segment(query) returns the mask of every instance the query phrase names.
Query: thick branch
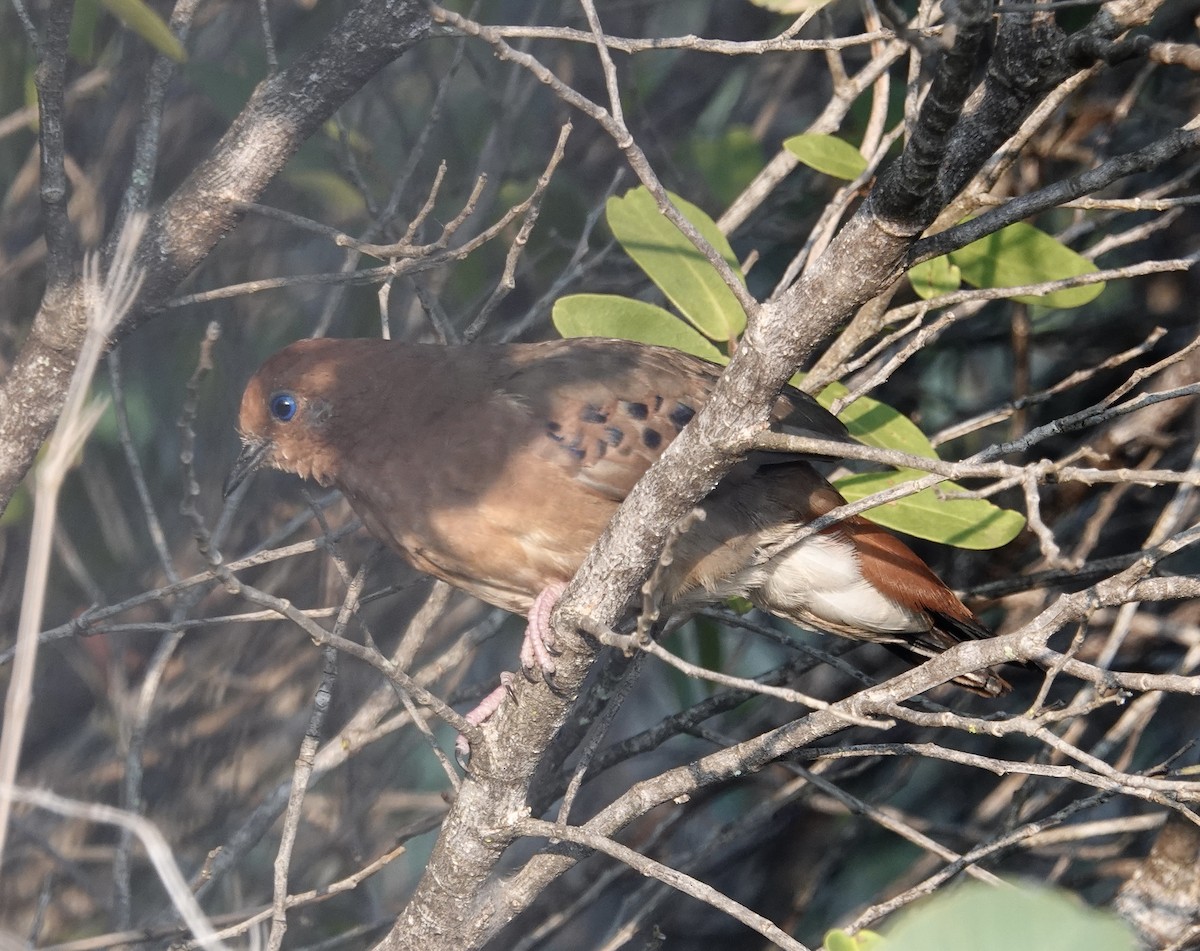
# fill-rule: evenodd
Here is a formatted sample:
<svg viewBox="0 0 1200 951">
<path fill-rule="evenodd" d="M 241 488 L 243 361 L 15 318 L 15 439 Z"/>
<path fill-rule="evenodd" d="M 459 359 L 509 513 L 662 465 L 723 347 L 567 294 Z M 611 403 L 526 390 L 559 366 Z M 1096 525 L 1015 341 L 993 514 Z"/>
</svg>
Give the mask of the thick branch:
<svg viewBox="0 0 1200 951">
<path fill-rule="evenodd" d="M 47 296 L 61 301 L 68 286 L 77 278 L 79 269 L 78 247 L 68 216 L 68 190 L 65 169 L 64 99 L 68 41 L 74 3 L 52 4 L 47 15 L 46 32 L 39 50 L 40 56 L 35 75 L 38 97 L 40 148 L 40 192 L 47 247 Z"/>
<path fill-rule="evenodd" d="M 1040 100 L 1071 73 L 1065 51 L 1065 38 L 1049 15 L 1015 14 L 1001 16 L 995 51 L 988 65 L 986 78 L 967 105 L 962 120 L 953 131 L 938 175 L 935 194 L 930 196 L 933 214 L 940 212 L 976 174 L 981 166 L 1013 135 Z"/>
<path fill-rule="evenodd" d="M 907 226 L 912 220 L 932 219 L 925 207 L 946 155 L 947 146 L 968 95 L 973 72 L 990 26 L 991 4 L 985 0 L 972 0 L 956 4 L 957 15 L 952 22 L 957 34 L 953 45 L 942 58 L 907 145 L 902 155 L 887 171 L 876 201 L 878 212 L 885 220 Z"/>
<path fill-rule="evenodd" d="M 1012 200 L 969 221 L 921 240 L 911 249 L 908 262 L 913 265 L 963 247 L 1004 227 L 1097 191 L 1128 175 L 1154 168 L 1182 153 L 1200 147 L 1200 130 L 1187 128 L 1177 130 L 1141 149 L 1112 158 L 1092 169 Z"/>
</svg>

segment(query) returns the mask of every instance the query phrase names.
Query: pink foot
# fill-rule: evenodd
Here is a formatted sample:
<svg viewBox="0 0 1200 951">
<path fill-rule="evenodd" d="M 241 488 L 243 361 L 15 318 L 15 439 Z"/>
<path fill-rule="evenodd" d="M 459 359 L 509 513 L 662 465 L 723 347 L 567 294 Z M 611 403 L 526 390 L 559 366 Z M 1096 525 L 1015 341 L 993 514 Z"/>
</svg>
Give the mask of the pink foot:
<svg viewBox="0 0 1200 951">
<path fill-rule="evenodd" d="M 563 582 L 553 582 L 536 596 L 528 614 L 528 621 L 520 655 L 522 669 L 530 672 L 535 666 L 540 669 L 544 680 L 551 686 L 556 667 L 554 660 L 553 638 L 549 623 L 551 614 L 566 586 Z M 511 693 L 512 673 L 503 671 L 500 676 L 501 684 L 464 716 L 471 725 L 479 726 L 495 713 L 507 695 Z M 460 764 L 465 764 L 469 758 L 470 746 L 466 737 L 460 734 L 455 741 L 455 751 Z"/>
<path fill-rule="evenodd" d="M 479 726 L 495 713 L 505 698 L 510 693 L 513 676 L 511 672 L 505 671 L 500 673 L 500 685 L 481 700 L 479 704 L 464 715 L 464 719 L 473 726 Z M 460 763 L 464 763 L 469 759 L 470 749 L 469 741 L 464 735 L 460 734 L 456 738 L 455 751 Z"/>
<path fill-rule="evenodd" d="M 553 636 L 550 626 L 550 616 L 566 586 L 563 582 L 553 582 L 545 587 L 536 597 L 528 613 L 528 622 L 520 655 L 522 668 L 529 671 L 538 666 L 547 682 L 552 679 L 556 666 L 554 661 Z"/>
</svg>

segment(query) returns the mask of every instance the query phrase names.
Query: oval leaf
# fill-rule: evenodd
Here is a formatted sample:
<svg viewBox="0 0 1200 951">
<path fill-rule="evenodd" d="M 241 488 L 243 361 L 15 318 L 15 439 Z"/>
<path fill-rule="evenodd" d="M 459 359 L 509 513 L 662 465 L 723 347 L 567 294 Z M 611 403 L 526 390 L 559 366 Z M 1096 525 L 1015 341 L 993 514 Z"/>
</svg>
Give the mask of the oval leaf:
<svg viewBox="0 0 1200 951">
<path fill-rule="evenodd" d="M 31 511 L 32 507 L 30 494 L 28 488 L 22 483 L 16 489 L 6 509 L 0 512 L 0 528 L 11 526 L 22 522 Z"/>
<path fill-rule="evenodd" d="M 612 337 L 671 347 L 720 364 L 726 363 L 729 359 L 706 339 L 671 313 L 654 305 L 616 295 L 580 294 L 559 298 L 553 307 L 552 321 L 563 338 L 587 336 Z"/>
<path fill-rule="evenodd" d="M 328 169 L 305 168 L 294 162 L 282 174 L 282 178 L 294 187 L 321 203 L 327 214 L 341 221 L 348 221 L 365 211 L 365 202 L 361 191 L 336 172 Z"/>
<path fill-rule="evenodd" d="M 737 299 L 708 261 L 676 227 L 659 210 L 653 198 L 645 188 L 638 187 L 621 196 L 610 197 L 606 209 L 607 221 L 614 235 L 622 246 L 688 321 L 709 338 L 723 342 L 735 339 L 745 327 L 745 314 Z M 740 267 L 727 240 L 710 218 L 697 207 L 672 194 L 672 202 L 741 277 Z"/>
<path fill-rule="evenodd" d="M 853 936 L 839 929 L 835 929 L 827 932 L 823 942 L 823 948 L 827 951 L 858 951 L 857 942 Z"/>
<path fill-rule="evenodd" d="M 804 133 L 786 139 L 782 144 L 802 163 L 820 172 L 840 179 L 855 180 L 867 169 L 867 162 L 855 147 L 842 140 L 830 135 L 811 133 Z"/>
<path fill-rule="evenodd" d="M 1096 272 L 1092 263 L 1044 232 L 1026 223 L 1018 222 L 950 253 L 949 258 L 961 271 L 962 279 L 979 288 L 1001 288 L 1052 281 Z M 1057 308 L 1078 307 L 1095 299 L 1104 290 L 1104 282 L 1099 282 L 1041 295 L 1026 295 L 1013 298 L 1024 303 Z"/>
<path fill-rule="evenodd" d="M 832 0 L 749 0 L 752 4 L 780 14 L 795 16 L 817 11 L 832 2 Z"/>
<path fill-rule="evenodd" d="M 90 65 L 95 62 L 95 42 L 97 26 L 100 16 L 99 0 L 77 0 L 73 9 L 68 45 L 71 55 L 79 62 Z"/>
<path fill-rule="evenodd" d="M 138 35 L 160 52 L 177 62 L 184 62 L 187 58 L 186 52 L 178 39 L 157 13 L 142 0 L 102 0 L 103 5 L 129 29 Z"/>
<path fill-rule="evenodd" d="M 863 513 L 864 517 L 881 526 L 927 540 L 971 550 L 988 550 L 1000 547 L 1011 541 L 1024 528 L 1025 520 L 1019 513 L 999 507 L 984 499 L 946 499 L 938 497 L 937 490 L 930 488 L 898 500 L 882 504 Z M 847 501 L 856 501 L 874 493 L 917 479 L 926 474 L 913 470 L 856 474 L 837 480 L 834 484 Z M 939 486 L 942 492 L 962 491 L 961 487 L 946 481 Z"/>
<path fill-rule="evenodd" d="M 1045 888 L 999 887 L 972 882 L 939 894 L 901 914 L 895 924 L 886 931 L 884 947 L 891 951 L 925 951 L 936 948 L 969 948 L 973 951 L 1010 951 L 1017 948 L 1050 949 L 1057 951 L 1133 951 L 1136 945 L 1128 926 L 1113 914 L 1088 907 L 1067 892 Z"/>
<path fill-rule="evenodd" d="M 925 539 L 962 548 L 984 550 L 1000 547 L 1013 539 L 1024 526 L 1025 518 L 1018 513 L 1000 508 L 984 500 L 942 499 L 936 489 L 928 489 L 914 495 L 862 512 L 864 518 L 879 525 Z M 926 435 L 908 417 L 884 403 L 862 395 L 837 414 L 852 436 L 863 444 L 935 459 L 940 457 Z M 847 501 L 854 501 L 901 483 L 926 475 L 913 469 L 849 475 L 835 483 Z M 843 384 L 835 382 L 828 385 L 816 398 L 827 408 L 850 392 Z M 941 491 L 956 491 L 960 488 L 947 482 Z"/>
<path fill-rule="evenodd" d="M 762 146 L 749 127 L 741 125 L 732 125 L 715 136 L 693 135 L 687 146 L 690 157 L 704 179 L 704 183 L 716 202 L 724 206 L 731 204 L 763 168 Z"/>
<path fill-rule="evenodd" d="M 931 299 L 958 290 L 961 284 L 962 277 L 960 269 L 953 263 L 948 255 L 943 255 L 917 265 L 909 269 L 908 278 L 915 292 L 924 299 Z"/>
<path fill-rule="evenodd" d="M 838 416 L 853 437 L 866 445 L 900 451 L 929 458 L 940 458 L 925 434 L 908 417 L 886 404 L 866 396 L 860 396 L 840 411 Z M 818 401 L 828 409 L 834 402 L 845 397 L 850 392 L 843 384 L 835 382 L 827 385 L 817 397 Z"/>
<path fill-rule="evenodd" d="M 875 932 L 864 929 L 859 931 L 852 935 L 840 929 L 835 929 L 826 933 L 823 945 L 824 951 L 870 951 L 877 948 L 882 949 L 883 937 Z"/>
</svg>

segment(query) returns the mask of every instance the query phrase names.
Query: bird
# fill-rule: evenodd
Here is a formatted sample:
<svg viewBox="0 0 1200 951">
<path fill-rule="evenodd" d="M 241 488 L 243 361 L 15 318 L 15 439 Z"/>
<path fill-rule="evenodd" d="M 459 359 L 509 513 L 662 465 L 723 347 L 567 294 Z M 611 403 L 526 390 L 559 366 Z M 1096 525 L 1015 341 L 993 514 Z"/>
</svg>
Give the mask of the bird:
<svg viewBox="0 0 1200 951">
<path fill-rule="evenodd" d="M 531 343 L 442 345 L 367 338 L 298 340 L 268 358 L 247 382 L 237 421 L 243 447 L 225 485 L 226 496 L 258 466 L 273 467 L 339 490 L 369 532 L 419 569 L 499 608 L 545 622 L 550 608 L 633 485 L 708 401 L 722 367 L 678 350 L 619 339 L 580 337 Z M 763 611 L 806 628 L 878 643 L 918 663 L 960 642 L 992 636 L 990 631 L 918 555 L 891 533 L 856 514 L 807 535 L 800 530 L 845 502 L 808 457 L 757 450 L 738 463 L 697 508 L 702 516 L 676 538 L 659 582 L 662 613 L 679 617 L 739 595 Z M 847 441 L 845 426 L 808 394 L 787 385 L 772 406 L 771 426 L 778 431 Z M 1000 696 L 1010 686 L 990 669 L 954 677 L 954 683 L 988 697 Z M 523 665 L 554 666 L 551 654 L 535 635 L 522 651 Z"/>
</svg>

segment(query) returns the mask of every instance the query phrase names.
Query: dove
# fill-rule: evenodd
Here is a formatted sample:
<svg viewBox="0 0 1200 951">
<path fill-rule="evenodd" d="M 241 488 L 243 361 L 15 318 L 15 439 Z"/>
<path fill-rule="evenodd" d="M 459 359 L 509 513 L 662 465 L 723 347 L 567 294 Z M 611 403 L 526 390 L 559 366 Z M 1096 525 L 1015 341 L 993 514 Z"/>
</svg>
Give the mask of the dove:
<svg viewBox="0 0 1200 951">
<path fill-rule="evenodd" d="M 245 387 L 237 426 L 244 446 L 226 485 L 227 495 L 257 466 L 270 466 L 339 489 L 372 535 L 404 556 L 414 567 L 506 611 L 529 614 L 533 622 L 522 660 L 554 669 L 545 634 L 549 610 L 626 494 L 707 401 L 722 368 L 678 350 L 617 339 L 579 338 L 532 343 L 449 346 L 380 340 L 324 338 L 297 341 L 267 359 Z M 659 583 L 663 614 L 678 616 L 740 595 L 764 611 L 804 627 L 886 646 L 916 661 L 991 632 L 903 541 L 858 515 L 798 538 L 799 529 L 845 502 L 808 459 L 792 454 L 762 451 L 743 459 L 699 505 L 704 516 L 677 537 Z M 845 426 L 807 394 L 787 386 L 774 404 L 771 427 L 781 431 L 846 441 Z M 996 697 L 1010 688 L 996 673 L 986 670 L 955 677 L 957 685 Z"/>
</svg>

